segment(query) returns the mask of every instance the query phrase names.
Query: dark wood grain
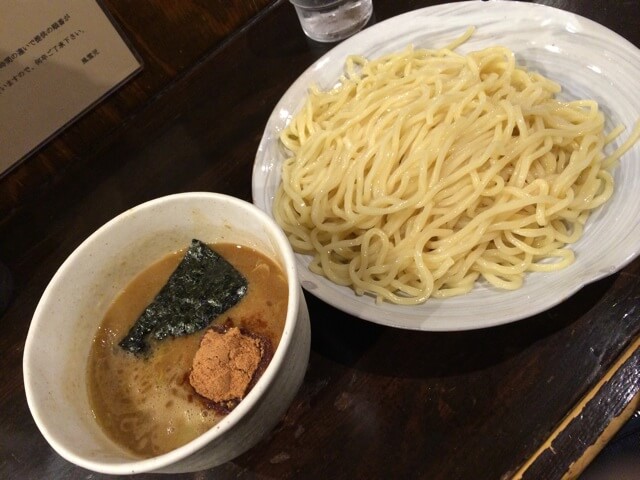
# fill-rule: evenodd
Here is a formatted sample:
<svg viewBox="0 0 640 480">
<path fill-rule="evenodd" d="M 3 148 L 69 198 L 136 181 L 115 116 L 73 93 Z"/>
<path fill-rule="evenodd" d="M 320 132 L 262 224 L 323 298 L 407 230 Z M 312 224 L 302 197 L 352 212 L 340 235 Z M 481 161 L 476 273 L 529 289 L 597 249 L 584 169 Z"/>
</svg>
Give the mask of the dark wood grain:
<svg viewBox="0 0 640 480">
<path fill-rule="evenodd" d="M 607 373 L 621 353 L 640 335 L 640 261 L 636 260 L 622 271 L 586 287 L 550 311 L 512 324 L 470 332 L 433 333 L 398 330 L 358 320 L 307 294 L 312 320 L 312 353 L 303 386 L 282 421 L 264 441 L 239 458 L 209 471 L 178 478 L 349 478 L 501 479 L 511 477 L 533 456 L 570 411 Z M 24 396 L 21 365 L 24 341 L 37 301 L 57 268 L 79 243 L 107 220 L 140 202 L 166 194 L 194 190 L 216 191 L 251 200 L 251 170 L 257 146 L 270 111 L 294 79 L 330 47 L 308 41 L 302 34 L 291 6 L 284 0 L 266 6 L 247 26 L 197 62 L 195 54 L 184 66 L 169 52 L 163 62 L 183 69 L 167 83 L 166 88 L 99 143 L 56 174 L 56 178 L 0 225 L 0 260 L 12 271 L 15 292 L 0 325 L 0 478 L 87 478 L 89 473 L 63 460 L 47 445 L 30 416 Z M 526 478 L 559 478 L 582 446 L 585 450 L 625 403 L 634 383 L 632 364 L 611 384 L 604 400 L 589 404 L 589 421 L 573 427 L 569 437 L 579 443 L 565 455 L 545 457 Z M 640 35 L 634 23 L 635 2 L 585 2 L 577 1 L 545 2 L 588 16 L 640 45 Z M 375 3 L 375 21 L 437 2 L 409 0 Z M 141 14 L 129 30 L 150 28 Z"/>
<path fill-rule="evenodd" d="M 578 474 L 582 470 L 576 470 L 574 465 L 585 466 L 583 460 L 585 455 L 592 459 L 589 453 L 585 451 L 584 445 L 594 446 L 599 451 L 598 439 L 605 433 L 606 427 L 601 416 L 604 413 L 611 424 L 626 413 L 625 421 L 634 412 L 626 407 L 632 399 L 637 399 L 640 391 L 640 342 L 636 341 L 629 350 L 629 355 L 606 380 L 596 387 L 583 404 L 579 404 L 552 439 L 538 453 L 524 471 L 522 476 L 523 480 L 536 480 L 544 475 L 560 477 L 567 472 Z M 634 409 L 640 408 L 640 402 L 636 401 L 629 405 Z"/>
</svg>

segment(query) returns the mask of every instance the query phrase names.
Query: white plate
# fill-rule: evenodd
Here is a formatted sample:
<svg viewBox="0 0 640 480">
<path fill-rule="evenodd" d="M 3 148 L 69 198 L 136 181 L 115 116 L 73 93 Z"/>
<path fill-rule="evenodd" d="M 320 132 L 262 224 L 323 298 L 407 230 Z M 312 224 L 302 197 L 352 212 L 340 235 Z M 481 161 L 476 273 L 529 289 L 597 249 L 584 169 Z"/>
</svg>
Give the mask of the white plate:
<svg viewBox="0 0 640 480">
<path fill-rule="evenodd" d="M 489 2 L 472 1 L 425 8 L 392 18 L 371 27 L 338 45 L 308 68 L 285 93 L 269 119 L 257 153 L 253 174 L 253 202 L 270 215 L 275 192 L 280 182 L 280 167 L 284 154 L 277 137 L 294 113 L 301 107 L 310 84 L 316 82 L 322 89 L 333 86 L 341 73 L 345 58 L 351 54 L 360 54 L 370 58 L 401 49 L 411 43 L 417 47 L 438 48 L 460 35 L 471 25 L 477 27 L 474 36 L 457 51 L 464 53 L 491 45 L 501 44 L 513 50 L 519 63 L 554 80 L 563 86 L 562 98 L 592 98 L 598 101 L 608 120 L 608 129 L 621 122 L 628 127 L 618 144 L 625 138 L 640 116 L 640 50 L 622 37 L 594 22 L 574 14 L 543 5 L 499 1 Z M 419 306 L 376 305 L 372 297 L 356 295 L 351 289 L 338 286 L 308 270 L 310 257 L 297 255 L 299 276 L 304 288 L 327 303 L 360 318 L 381 324 L 414 330 L 445 331 L 474 329 L 512 322 L 543 311 L 563 301 L 586 284 L 614 273 L 640 254 L 640 142 L 623 157 L 615 172 L 616 190 L 611 200 L 591 216 L 582 239 L 574 245 L 576 262 L 561 272 L 527 274 L 523 288 L 516 291 L 500 291 L 482 283 L 467 295 L 441 300 L 431 299 Z"/>
</svg>

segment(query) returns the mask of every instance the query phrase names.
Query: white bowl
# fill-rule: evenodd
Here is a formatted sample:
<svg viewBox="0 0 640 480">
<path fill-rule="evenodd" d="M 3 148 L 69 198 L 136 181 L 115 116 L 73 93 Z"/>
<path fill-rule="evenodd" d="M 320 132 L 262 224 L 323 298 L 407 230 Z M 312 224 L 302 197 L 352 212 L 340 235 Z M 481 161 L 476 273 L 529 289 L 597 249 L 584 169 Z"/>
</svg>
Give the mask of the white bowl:
<svg viewBox="0 0 640 480">
<path fill-rule="evenodd" d="M 123 213 L 100 228 L 79 246 L 61 266 L 46 289 L 36 309 L 27 337 L 23 361 L 25 389 L 29 407 L 36 423 L 49 444 L 65 459 L 86 469 L 109 474 L 131 474 L 151 471 L 169 473 L 200 471 L 227 462 L 252 447 L 274 427 L 288 407 L 300 386 L 307 368 L 310 346 L 310 326 L 308 312 L 298 280 L 293 252 L 286 238 L 274 221 L 250 203 L 228 196 L 212 193 L 184 193 L 152 200 Z M 194 237 L 206 242 L 234 242 L 253 247 L 273 259 L 282 266 L 289 284 L 287 316 L 281 340 L 269 365 L 260 379 L 238 406 L 213 428 L 187 444 L 166 454 L 142 460 L 126 452 L 107 437 L 94 419 L 88 398 L 86 373 L 88 357 L 94 335 L 113 299 L 135 275 L 168 253 L 186 247 Z"/>
<path fill-rule="evenodd" d="M 321 89 L 330 89 L 343 73 L 345 57 L 354 54 L 375 58 L 402 49 L 411 44 L 418 48 L 441 48 L 473 26 L 477 28 L 472 37 L 456 51 L 463 53 L 501 44 L 514 52 L 518 63 L 559 83 L 564 88 L 559 97 L 565 100 L 591 98 L 598 102 L 607 117 L 607 132 L 620 123 L 628 128 L 607 150 L 611 151 L 626 139 L 640 117 L 640 49 L 605 27 L 573 13 L 543 5 L 512 1 L 479 2 L 469 1 L 437 5 L 409 12 L 373 25 L 339 44 L 311 65 L 289 88 L 275 107 L 266 125 L 256 156 L 252 180 L 252 193 L 255 204 L 272 216 L 273 201 L 281 179 L 281 166 L 286 154 L 279 139 L 280 133 L 304 103 L 310 85 L 315 83 Z M 582 238 L 572 246 L 577 260 L 566 269 L 554 272 L 533 272 L 526 275 L 523 287 L 515 291 L 500 290 L 482 281 L 467 295 L 443 299 L 431 298 L 421 305 L 411 306 L 377 303 L 372 295 L 356 295 L 351 288 L 339 285 L 309 270 L 310 255 L 296 255 L 302 287 L 323 301 L 354 316 L 383 325 L 414 330 L 433 331 L 469 330 L 504 324 L 532 316 L 564 301 L 585 285 L 612 274 L 625 266 L 640 254 L 640 203 L 637 198 L 640 187 L 640 141 L 620 159 L 620 165 L 614 170 L 615 190 L 612 198 L 589 218 Z"/>
</svg>

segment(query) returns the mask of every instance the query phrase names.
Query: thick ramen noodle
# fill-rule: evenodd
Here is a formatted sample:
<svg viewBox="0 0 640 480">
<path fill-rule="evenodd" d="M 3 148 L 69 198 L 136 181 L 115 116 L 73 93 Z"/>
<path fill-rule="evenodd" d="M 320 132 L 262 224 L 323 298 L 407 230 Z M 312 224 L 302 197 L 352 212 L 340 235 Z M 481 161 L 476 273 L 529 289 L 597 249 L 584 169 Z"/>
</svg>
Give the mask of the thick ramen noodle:
<svg viewBox="0 0 640 480">
<path fill-rule="evenodd" d="M 312 86 L 305 105 L 281 134 L 281 141 L 289 154 L 282 167 L 282 181 L 275 198 L 274 215 L 297 252 L 314 256 L 309 268 L 336 283 L 396 304 L 418 304 L 432 297 L 447 297 L 469 292 L 480 278 L 501 289 L 517 289 L 522 285 L 525 272 L 559 270 L 574 262 L 574 252 L 566 246 L 580 238 L 588 215 L 611 197 L 614 186 L 610 169 L 640 134 L 637 127 L 626 143 L 607 156 L 603 148 L 623 129 L 605 134 L 605 118 L 594 100 L 561 101 L 555 97 L 562 88 L 551 80 L 517 65 L 514 53 L 501 45 L 462 55 L 452 51 L 471 34 L 471 30 L 451 46 L 435 50 L 411 48 L 373 60 L 357 56 L 348 57 L 339 85 L 327 92 Z"/>
</svg>

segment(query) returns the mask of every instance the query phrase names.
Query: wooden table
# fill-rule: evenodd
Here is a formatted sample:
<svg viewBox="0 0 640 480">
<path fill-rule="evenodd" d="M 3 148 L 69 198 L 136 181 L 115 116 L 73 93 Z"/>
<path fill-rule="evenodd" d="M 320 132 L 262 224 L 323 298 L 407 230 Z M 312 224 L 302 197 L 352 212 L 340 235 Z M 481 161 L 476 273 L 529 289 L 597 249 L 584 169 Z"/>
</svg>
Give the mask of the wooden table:
<svg viewBox="0 0 640 480">
<path fill-rule="evenodd" d="M 282 421 L 263 442 L 235 460 L 217 468 L 183 478 L 416 478 L 445 479 L 558 478 L 577 475 L 638 405 L 640 386 L 640 259 L 619 272 L 589 286 L 545 313 L 508 325 L 474 331 L 450 333 L 421 333 L 384 327 L 353 318 L 308 295 L 312 323 L 312 353 L 303 386 Z M 99 142 L 85 160 L 64 171 L 64 178 L 0 227 L 0 255 L 13 276 L 14 288 L 11 303 L 1 316 L 0 353 L 0 478 L 103 478 L 67 463 L 50 448 L 34 424 L 25 401 L 21 364 L 25 337 L 40 295 L 61 263 L 95 229 L 125 209 L 152 198 L 181 191 L 217 191 L 250 200 L 252 162 L 266 121 L 276 102 L 300 73 L 330 47 L 308 41 L 303 35 L 292 7 L 285 1 L 275 1 L 232 36 L 115 133 Z M 594 19 L 640 46 L 640 31 L 637 24 L 637 1 L 544 1 Z M 374 1 L 375 21 L 438 2 L 412 0 Z"/>
</svg>

